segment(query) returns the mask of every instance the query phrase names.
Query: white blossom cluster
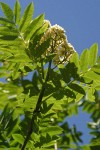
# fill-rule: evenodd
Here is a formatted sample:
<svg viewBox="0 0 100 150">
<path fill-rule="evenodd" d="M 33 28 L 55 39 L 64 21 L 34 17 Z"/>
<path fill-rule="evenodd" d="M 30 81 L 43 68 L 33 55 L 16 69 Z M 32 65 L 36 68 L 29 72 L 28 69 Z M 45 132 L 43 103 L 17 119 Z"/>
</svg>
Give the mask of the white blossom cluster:
<svg viewBox="0 0 100 150">
<path fill-rule="evenodd" d="M 42 37 L 39 43 L 40 45 L 45 41 L 48 39 L 50 39 L 50 45 L 46 51 L 45 54 L 45 56 L 50 56 L 48 55 L 53 54 L 55 55 L 53 59 L 53 61 L 56 65 L 57 64 L 64 62 L 69 61 L 69 59 L 71 56 L 75 51 L 73 46 L 69 43 L 68 42 L 67 37 L 66 37 L 64 29 L 58 25 L 51 26 L 50 22 L 46 21 L 44 22 L 48 23 L 49 28 L 47 30 Z"/>
</svg>

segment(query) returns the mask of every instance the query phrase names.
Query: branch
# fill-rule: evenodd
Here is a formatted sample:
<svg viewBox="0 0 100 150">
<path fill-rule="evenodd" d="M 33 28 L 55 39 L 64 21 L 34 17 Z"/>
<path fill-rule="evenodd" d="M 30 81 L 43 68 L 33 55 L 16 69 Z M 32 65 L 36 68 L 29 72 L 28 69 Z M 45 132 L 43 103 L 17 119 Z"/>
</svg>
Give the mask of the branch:
<svg viewBox="0 0 100 150">
<path fill-rule="evenodd" d="M 28 142 L 33 130 L 33 125 L 35 120 L 37 116 L 37 114 L 39 111 L 41 105 L 42 99 L 43 98 L 46 86 L 46 84 L 49 78 L 49 74 L 51 67 L 51 62 L 53 61 L 50 61 L 48 67 L 48 69 L 44 84 L 43 84 L 39 97 L 35 108 L 33 112 L 31 121 L 28 129 L 27 134 L 22 146 L 21 150 L 24 150 Z"/>
</svg>

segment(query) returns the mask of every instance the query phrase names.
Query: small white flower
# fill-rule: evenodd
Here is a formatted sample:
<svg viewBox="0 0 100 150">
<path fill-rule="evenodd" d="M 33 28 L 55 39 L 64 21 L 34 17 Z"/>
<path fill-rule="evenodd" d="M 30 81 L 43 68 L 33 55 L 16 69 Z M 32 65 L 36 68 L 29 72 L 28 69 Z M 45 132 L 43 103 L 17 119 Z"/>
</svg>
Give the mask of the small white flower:
<svg viewBox="0 0 100 150">
<path fill-rule="evenodd" d="M 50 26 L 44 34 L 41 39 L 39 43 L 40 46 L 44 41 L 45 41 L 50 38 L 50 45 L 47 49 L 44 55 L 47 56 L 49 56 L 52 52 L 52 54 L 56 54 L 54 58 L 53 57 L 53 62 L 56 64 L 63 63 L 64 60 L 64 62 L 69 61 L 69 60 L 71 56 L 75 51 L 73 46 L 69 43 L 68 44 L 67 36 L 65 34 L 65 30 L 60 26 L 56 24 L 57 25 Z M 47 22 L 49 21 L 44 21 Z"/>
</svg>

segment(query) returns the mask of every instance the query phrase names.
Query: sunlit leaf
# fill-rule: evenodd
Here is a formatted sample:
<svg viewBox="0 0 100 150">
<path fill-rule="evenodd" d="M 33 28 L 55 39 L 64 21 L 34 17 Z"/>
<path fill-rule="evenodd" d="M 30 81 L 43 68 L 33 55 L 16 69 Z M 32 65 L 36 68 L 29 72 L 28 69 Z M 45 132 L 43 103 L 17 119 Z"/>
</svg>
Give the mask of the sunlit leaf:
<svg viewBox="0 0 100 150">
<path fill-rule="evenodd" d="M 95 101 L 95 99 L 94 92 L 95 92 L 94 88 L 88 88 L 87 90 L 86 99 L 91 101 Z"/>
<path fill-rule="evenodd" d="M 95 81 L 95 80 L 99 82 L 100 82 L 100 75 L 92 71 L 89 71 L 83 76 L 89 78 L 90 79 Z"/>
<path fill-rule="evenodd" d="M 28 56 L 24 54 L 23 55 L 17 54 L 13 57 L 10 57 L 8 61 L 13 62 L 24 62 L 25 64 L 26 60 L 28 62 L 32 62 L 32 60 L 30 60 Z M 23 58 L 23 59 L 22 60 L 22 58 Z"/>
<path fill-rule="evenodd" d="M 81 146 L 82 150 L 91 150 L 90 146 L 88 145 L 83 145 L 85 146 Z"/>
<path fill-rule="evenodd" d="M 13 27 L 16 25 L 11 21 L 5 18 L 1 17 L 0 18 L 0 24 Z"/>
<path fill-rule="evenodd" d="M 80 57 L 80 64 L 81 70 L 82 72 L 86 72 L 88 68 L 89 60 L 89 50 L 87 49 L 85 49 L 82 53 Z"/>
<path fill-rule="evenodd" d="M 88 59 L 89 62 L 90 67 L 91 66 L 95 65 L 97 59 L 98 49 L 98 44 L 94 43 L 96 44 L 94 44 L 90 47 L 89 54 L 89 61 Z"/>
<path fill-rule="evenodd" d="M 68 109 L 68 113 L 70 118 L 73 114 L 76 115 L 78 114 L 78 106 L 75 104 L 71 105 Z"/>
<path fill-rule="evenodd" d="M 15 38 L 17 39 L 13 40 L 14 39 L 10 40 L 6 39 L 8 40 L 5 39 L 4 41 L 1 37 L 0 39 L 0 45 L 3 46 L 13 46 L 11 45 L 15 46 L 22 45 L 24 46 L 24 44 L 22 40 L 22 39 Z M 9 37 L 8 35 L 7 39 Z"/>
<path fill-rule="evenodd" d="M 44 18 L 44 15 L 43 14 L 39 16 L 32 21 L 28 27 L 26 31 L 24 36 L 25 40 L 29 40 L 36 31 L 38 29 L 42 26 Z"/>
<path fill-rule="evenodd" d="M 14 36 L 12 37 L 16 36 L 20 35 L 19 34 L 17 30 L 12 29 L 12 30 L 7 27 L 0 26 L 0 35 L 7 36 Z"/>
<path fill-rule="evenodd" d="M 100 90 L 100 85 L 98 85 L 94 88 L 97 90 Z M 100 83 L 99 82 L 99 84 L 100 84 Z"/>
<path fill-rule="evenodd" d="M 100 64 L 97 64 L 93 66 L 91 70 L 93 70 L 95 72 L 100 73 Z"/>
<path fill-rule="evenodd" d="M 77 92 L 75 102 L 79 102 L 84 96 L 84 94 L 78 93 Z"/>
<path fill-rule="evenodd" d="M 26 8 L 22 17 L 20 21 L 19 28 L 22 33 L 25 32 L 26 28 L 28 27 L 29 29 L 29 25 L 31 22 L 33 15 L 34 8 L 33 3 L 30 3 Z"/>
<path fill-rule="evenodd" d="M 12 21 L 14 16 L 12 9 L 8 6 L 10 5 L 5 4 L 7 3 L 0 2 L 2 9 L 5 15 L 8 19 Z"/>
<path fill-rule="evenodd" d="M 37 103 L 38 97 L 39 96 L 31 96 L 33 97 L 27 98 L 26 97 L 25 102 L 19 105 L 21 107 L 28 111 L 33 111 L 35 108 Z"/>
<path fill-rule="evenodd" d="M 17 23 L 18 24 L 20 20 L 21 7 L 19 1 L 17 0 L 16 1 L 14 8 L 15 21 L 15 23 Z"/>
<path fill-rule="evenodd" d="M 13 139 L 17 142 L 21 144 L 23 143 L 24 139 L 22 135 L 20 134 L 12 134 Z"/>
<path fill-rule="evenodd" d="M 100 64 L 100 56 L 98 56 L 97 63 Z"/>
<path fill-rule="evenodd" d="M 55 135 L 63 133 L 62 132 L 62 128 L 61 128 L 57 126 L 51 126 L 49 127 L 43 128 L 41 131 L 42 135 L 43 134 L 49 133 L 51 136 Z"/>
</svg>

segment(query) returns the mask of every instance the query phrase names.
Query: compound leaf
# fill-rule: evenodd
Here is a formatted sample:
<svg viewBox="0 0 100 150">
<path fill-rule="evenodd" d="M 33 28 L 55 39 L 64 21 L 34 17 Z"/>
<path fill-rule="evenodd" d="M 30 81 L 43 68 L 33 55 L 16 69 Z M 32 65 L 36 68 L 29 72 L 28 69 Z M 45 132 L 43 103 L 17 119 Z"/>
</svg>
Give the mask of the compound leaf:
<svg viewBox="0 0 100 150">
<path fill-rule="evenodd" d="M 28 27 L 31 22 L 33 15 L 34 8 L 33 3 L 30 3 L 26 8 L 22 17 L 19 24 L 20 24 L 19 27 L 19 28 L 21 32 L 25 32 L 26 28 Z"/>
</svg>

